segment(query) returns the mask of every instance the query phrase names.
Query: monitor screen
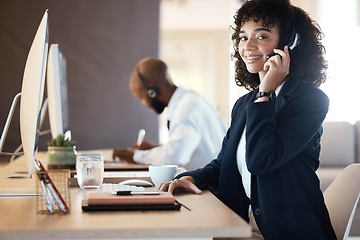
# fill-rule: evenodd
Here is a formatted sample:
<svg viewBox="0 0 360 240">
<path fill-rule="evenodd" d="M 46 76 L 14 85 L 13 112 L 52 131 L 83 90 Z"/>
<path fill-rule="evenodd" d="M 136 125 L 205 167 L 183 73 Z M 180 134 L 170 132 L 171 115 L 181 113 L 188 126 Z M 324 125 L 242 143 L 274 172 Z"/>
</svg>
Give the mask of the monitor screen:
<svg viewBox="0 0 360 240">
<path fill-rule="evenodd" d="M 25 66 L 22 84 L 20 108 L 20 132 L 24 153 L 24 157 L 27 164 L 29 174 L 31 175 L 34 170 L 34 159 L 39 131 L 40 117 L 40 112 L 42 104 L 44 91 L 45 74 L 48 50 L 48 10 L 46 10 L 40 23 L 29 51 Z"/>
<path fill-rule="evenodd" d="M 66 60 L 58 44 L 51 44 L 49 50 L 48 62 L 47 67 L 47 89 L 48 105 L 49 119 L 51 131 L 52 138 L 56 138 L 58 134 L 64 134 L 65 131 L 68 130 L 68 104 L 67 97 L 68 99 L 67 86 L 66 64 Z"/>
</svg>

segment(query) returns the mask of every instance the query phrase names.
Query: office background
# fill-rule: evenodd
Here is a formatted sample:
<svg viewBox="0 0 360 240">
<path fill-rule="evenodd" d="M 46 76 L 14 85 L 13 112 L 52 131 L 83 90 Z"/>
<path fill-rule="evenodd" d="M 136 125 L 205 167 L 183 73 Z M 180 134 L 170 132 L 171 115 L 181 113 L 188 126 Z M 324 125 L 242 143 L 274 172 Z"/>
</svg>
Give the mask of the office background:
<svg viewBox="0 0 360 240">
<path fill-rule="evenodd" d="M 236 10 L 241 4 L 241 0 L 124 0 L 120 1 L 78 0 L 69 2 L 36 0 L 30 3 L 25 0 L 0 2 L 0 38 L 1 48 L 0 81 L 1 85 L 0 124 L 2 130 L 13 96 L 21 89 L 23 69 L 28 51 L 37 26 L 45 8 L 49 8 L 50 32 L 50 43 L 59 42 L 68 60 L 70 119 L 70 127 L 80 149 L 109 147 L 132 144 L 139 128 L 145 126 L 148 136 L 156 142 L 159 138 L 158 126 L 163 126 L 164 118 L 159 121 L 156 114 L 141 105 L 128 91 L 127 81 L 130 70 L 137 60 L 146 55 L 158 55 L 168 63 L 174 82 L 196 90 L 206 97 L 218 110 L 228 125 L 230 120 L 229 113 L 234 101 L 244 92 L 235 85 L 231 69 L 233 65 L 230 59 L 231 46 L 229 28 Z M 328 81 L 321 88 L 330 96 L 331 104 L 327 120 L 334 121 L 343 120 L 353 122 L 360 118 L 360 111 L 356 111 L 357 107 L 357 88 L 348 86 L 357 86 L 359 78 L 354 72 L 357 66 L 357 57 L 360 53 L 359 45 L 348 46 L 345 62 L 343 56 L 346 37 L 357 40 L 360 35 L 360 0 L 348 0 L 344 5 L 334 0 L 291 0 L 292 3 L 305 9 L 320 25 L 325 33 L 326 56 L 329 61 Z M 13 151 L 20 143 L 18 118 L 15 114 L 5 146 L 8 151 Z M 347 91 L 339 91 L 339 86 L 345 86 Z M 339 29 L 344 33 L 340 38 Z M 131 111 L 125 111 L 127 105 Z M 89 93 L 83 98 L 85 92 Z"/>
<path fill-rule="evenodd" d="M 158 142 L 158 115 L 150 109 L 143 107 L 139 101 L 132 96 L 128 88 L 128 80 L 133 66 L 142 58 L 148 56 L 158 56 L 159 40 L 159 0 L 108 0 L 104 1 L 92 0 L 61 1 L 53 0 L 38 0 L 34 1 L 20 0 L 0 2 L 0 82 L 1 86 L 0 125 L 3 128 L 13 97 L 21 91 L 22 77 L 27 55 L 38 26 L 45 10 L 49 8 L 49 44 L 58 43 L 67 61 L 69 120 L 69 126 L 78 149 L 91 149 L 110 148 L 118 146 L 130 146 L 135 142 L 139 128 L 145 128 L 147 132 L 146 138 L 154 142 Z M 4 146 L 4 151 L 13 152 L 20 143 L 19 114 L 20 103 L 18 103 Z M 39 144 L 40 150 L 46 148 L 46 143 L 52 137 L 48 134 L 39 138 Z M 46 118 L 42 130 L 49 129 L 48 117 Z"/>
<path fill-rule="evenodd" d="M 50 43 L 59 43 L 67 59 L 68 75 L 70 129 L 79 149 L 110 148 L 116 146 L 129 146 L 135 141 L 137 132 L 141 126 L 147 130 L 147 138 L 156 142 L 160 140 L 158 128 L 162 126 L 163 119 L 159 119 L 153 111 L 142 106 L 128 91 L 128 78 L 133 65 L 141 58 L 147 56 L 159 56 L 168 63 L 174 82 L 196 90 L 206 97 L 219 111 L 226 123 L 230 123 L 229 112 L 235 100 L 244 92 L 234 84 L 231 67 L 230 54 L 232 47 L 230 41 L 229 28 L 236 10 L 241 4 L 240 0 L 78 0 L 67 1 L 46 0 L 14 0 L 0 2 L 0 101 L 0 129 L 2 129 L 13 97 L 21 90 L 21 81 L 27 54 L 36 30 L 45 9 L 49 7 L 49 23 Z M 360 0 L 348 0 L 342 3 L 334 0 L 291 0 L 292 3 L 305 9 L 320 25 L 325 34 L 324 44 L 326 48 L 329 62 L 328 80 L 322 88 L 330 98 L 331 104 L 327 120 L 342 120 L 353 122 L 359 119 L 357 87 L 360 79 L 356 71 L 360 49 L 359 44 L 351 44 L 360 38 Z M 19 129 L 19 103 L 5 143 L 5 151 L 13 151 L 21 143 Z M 50 136 L 39 137 L 43 149 Z M 359 228 L 353 228 L 354 235 L 359 236 Z M 49 128 L 46 121 L 43 130 Z"/>
</svg>

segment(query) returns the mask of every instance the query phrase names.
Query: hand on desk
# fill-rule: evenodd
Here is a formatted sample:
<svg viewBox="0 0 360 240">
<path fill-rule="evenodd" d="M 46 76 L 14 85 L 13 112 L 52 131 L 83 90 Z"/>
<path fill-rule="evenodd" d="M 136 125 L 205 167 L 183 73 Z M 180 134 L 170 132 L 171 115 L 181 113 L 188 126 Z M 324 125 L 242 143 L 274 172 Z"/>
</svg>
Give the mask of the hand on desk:
<svg viewBox="0 0 360 240">
<path fill-rule="evenodd" d="M 139 147 L 136 143 L 132 146 L 136 149 L 141 150 L 147 150 L 151 149 L 155 147 L 157 147 L 160 145 L 152 144 L 151 142 L 144 140 Z"/>
<path fill-rule="evenodd" d="M 115 161 L 116 158 L 118 158 L 129 163 L 136 163 L 133 158 L 135 150 L 148 150 L 158 146 L 160 145 L 156 145 L 144 140 L 140 146 L 139 146 L 135 143 L 131 149 L 131 147 L 123 148 L 113 149 L 113 153 L 112 157 Z"/>
<path fill-rule="evenodd" d="M 190 176 L 185 176 L 178 179 L 173 180 L 166 183 L 163 183 L 156 187 L 157 190 L 163 191 L 167 191 L 172 193 L 175 189 L 181 189 L 189 192 L 193 192 L 197 194 L 201 194 L 202 192 L 195 184 L 195 180 Z"/>
</svg>

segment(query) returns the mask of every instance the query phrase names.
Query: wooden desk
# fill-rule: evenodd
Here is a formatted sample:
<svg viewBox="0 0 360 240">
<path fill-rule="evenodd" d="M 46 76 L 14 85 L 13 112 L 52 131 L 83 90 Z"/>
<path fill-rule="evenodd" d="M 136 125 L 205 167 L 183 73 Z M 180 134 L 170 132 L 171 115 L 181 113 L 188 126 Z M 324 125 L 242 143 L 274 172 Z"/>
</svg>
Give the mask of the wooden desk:
<svg viewBox="0 0 360 240">
<path fill-rule="evenodd" d="M 237 215 L 223 204 L 209 192 L 205 192 L 201 195 L 189 194 L 176 195 L 177 200 L 191 209 L 190 211 L 182 207 L 180 211 L 145 211 L 123 212 L 81 212 L 81 202 L 89 192 L 94 190 L 81 190 L 77 188 L 70 188 L 71 200 L 71 212 L 67 214 L 37 214 L 36 209 L 36 197 L 0 197 L 0 239 L 106 239 L 139 238 L 159 239 L 170 238 L 206 238 L 219 237 L 238 238 L 251 236 L 251 227 Z M 0 169 L 0 193 L 9 192 L 24 192 L 28 193 L 35 192 L 35 176 L 31 179 L 27 178 L 9 179 L 8 177 L 14 175 L 14 171 L 22 171 L 26 170 L 25 164 L 21 162 L 21 158 Z"/>
</svg>

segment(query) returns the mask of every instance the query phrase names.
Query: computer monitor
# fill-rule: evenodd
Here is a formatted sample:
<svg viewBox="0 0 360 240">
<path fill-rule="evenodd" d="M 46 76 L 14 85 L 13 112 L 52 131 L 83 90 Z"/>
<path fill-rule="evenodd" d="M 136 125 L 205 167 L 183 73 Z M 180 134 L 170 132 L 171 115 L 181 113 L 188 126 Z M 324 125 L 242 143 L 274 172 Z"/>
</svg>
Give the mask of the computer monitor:
<svg viewBox="0 0 360 240">
<path fill-rule="evenodd" d="M 47 89 L 48 107 L 49 119 L 51 131 L 52 138 L 56 138 L 58 134 L 64 134 L 65 131 L 68 130 L 68 102 L 66 66 L 66 60 L 58 44 L 51 44 L 49 50 L 48 62 L 47 67 Z"/>
<path fill-rule="evenodd" d="M 39 131 L 41 109 L 43 100 L 45 80 L 45 74 L 48 51 L 48 10 L 46 10 L 39 25 L 27 57 L 23 76 L 20 107 L 20 131 L 22 144 L 24 152 L 24 157 L 27 164 L 29 174 L 32 175 L 34 168 L 34 161 Z"/>
</svg>

